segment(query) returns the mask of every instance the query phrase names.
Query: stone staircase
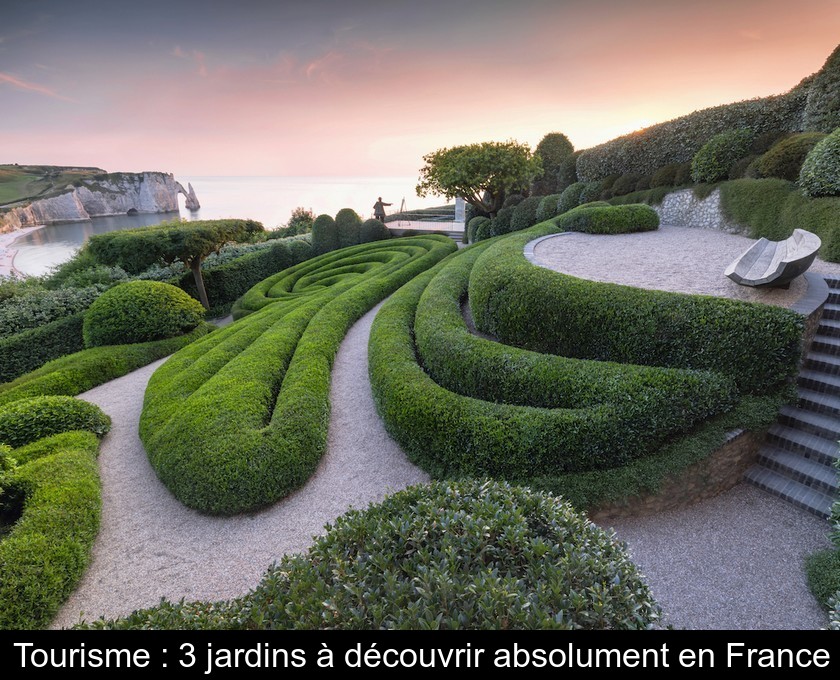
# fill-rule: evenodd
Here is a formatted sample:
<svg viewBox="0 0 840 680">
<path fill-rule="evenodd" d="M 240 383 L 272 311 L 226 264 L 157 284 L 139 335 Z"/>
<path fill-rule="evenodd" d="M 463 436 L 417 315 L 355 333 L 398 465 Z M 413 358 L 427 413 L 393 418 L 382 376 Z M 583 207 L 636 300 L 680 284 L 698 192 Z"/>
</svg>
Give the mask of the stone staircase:
<svg viewBox="0 0 840 680">
<path fill-rule="evenodd" d="M 838 474 L 833 465 L 839 456 L 840 424 L 840 278 L 825 278 L 830 291 L 817 332 L 798 377 L 799 403 L 794 406 L 785 406 L 781 411 L 778 420 L 768 431 L 766 442 L 760 450 L 757 463 L 747 471 L 744 480 L 820 517 L 828 517 L 832 504 L 838 493 Z"/>
</svg>

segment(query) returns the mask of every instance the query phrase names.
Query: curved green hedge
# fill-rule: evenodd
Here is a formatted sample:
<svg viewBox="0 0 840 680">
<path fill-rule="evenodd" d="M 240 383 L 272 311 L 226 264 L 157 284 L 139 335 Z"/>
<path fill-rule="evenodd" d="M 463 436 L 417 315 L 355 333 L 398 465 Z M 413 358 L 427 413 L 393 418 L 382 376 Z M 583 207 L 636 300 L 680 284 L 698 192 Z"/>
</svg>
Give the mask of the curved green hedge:
<svg viewBox="0 0 840 680">
<path fill-rule="evenodd" d="M 117 629 L 342 629 L 362 630 L 379 629 L 646 629 L 659 620 L 660 612 L 640 574 L 613 533 L 598 528 L 567 503 L 555 497 L 495 482 L 462 481 L 413 486 L 386 498 L 382 503 L 346 513 L 303 555 L 289 555 L 270 568 L 254 591 L 239 600 L 216 603 L 166 603 L 115 621 L 99 621 L 82 627 Z"/>
<path fill-rule="evenodd" d="M 573 231 L 594 234 L 612 234 L 631 233 L 656 230 L 659 226 L 659 216 L 650 206 L 642 204 L 632 204 L 613 206 L 606 204 L 585 204 L 560 215 L 555 222 L 557 228 L 563 231 Z"/>
<path fill-rule="evenodd" d="M 806 195 L 813 197 L 829 197 L 840 196 L 840 126 L 825 138 L 817 143 L 804 160 L 799 176 L 799 183 Z"/>
<path fill-rule="evenodd" d="M 370 340 L 370 373 L 376 404 L 388 430 L 415 462 L 435 476 L 492 475 L 519 482 L 539 481 L 542 488 L 563 488 L 556 480 L 573 474 L 616 469 L 655 454 L 666 443 L 693 431 L 706 420 L 733 408 L 750 390 L 759 393 L 784 391 L 785 379 L 796 371 L 802 318 L 786 310 L 686 295 L 666 294 L 580 280 L 536 267 L 523 258 L 523 245 L 535 237 L 557 232 L 550 224 L 465 249 L 403 287 L 384 304 L 375 321 Z M 479 326 L 501 337 L 505 344 L 470 335 L 459 308 L 468 291 Z M 649 479 L 670 468 L 668 462 L 636 467 L 637 474 Z M 682 461 L 697 460 L 695 450 L 673 454 Z M 764 327 L 777 330 L 782 340 L 766 339 Z M 679 349 L 687 337 L 691 352 Z M 502 317 L 491 329 L 485 322 Z M 759 365 L 768 360 L 768 372 Z"/>
<path fill-rule="evenodd" d="M 83 312 L 54 321 L 37 328 L 33 328 L 0 340 L 0 383 L 10 381 L 41 366 L 46 362 L 61 356 L 85 349 L 82 333 L 84 319 Z"/>
<path fill-rule="evenodd" d="M 73 397 L 60 395 L 48 395 L 17 400 L 0 407 L 0 443 L 5 443 L 13 447 L 24 446 L 44 437 L 76 430 L 90 431 L 100 437 L 105 435 L 110 429 L 111 419 L 96 405 Z"/>
<path fill-rule="evenodd" d="M 34 371 L 23 375 L 8 383 L 0 384 L 0 405 L 28 397 L 47 395 L 62 395 L 75 396 L 96 386 L 124 375 L 172 353 L 215 330 L 215 326 L 208 323 L 203 323 L 189 334 L 163 340 L 125 345 L 115 345 L 92 348 L 50 361 Z"/>
<path fill-rule="evenodd" d="M 7 535 L 0 539 L 0 629 L 33 629 L 47 626 L 76 585 L 87 567 L 93 543 L 98 531 L 101 505 L 97 460 L 99 439 L 90 432 L 71 432 L 44 439 L 11 453 L 20 465 L 4 478 L 4 501 L 23 502 L 22 513 Z"/>
<path fill-rule="evenodd" d="M 270 277 L 250 290 L 234 308 L 234 317 L 241 320 L 198 341 L 174 355 L 152 377 L 147 390 L 139 431 L 158 476 L 184 504 L 208 513 L 229 514 L 253 509 L 274 501 L 298 487 L 311 475 L 325 448 L 329 409 L 330 370 L 335 353 L 348 328 L 377 302 L 457 248 L 447 237 L 431 235 L 360 245 L 322 255 Z"/>
</svg>

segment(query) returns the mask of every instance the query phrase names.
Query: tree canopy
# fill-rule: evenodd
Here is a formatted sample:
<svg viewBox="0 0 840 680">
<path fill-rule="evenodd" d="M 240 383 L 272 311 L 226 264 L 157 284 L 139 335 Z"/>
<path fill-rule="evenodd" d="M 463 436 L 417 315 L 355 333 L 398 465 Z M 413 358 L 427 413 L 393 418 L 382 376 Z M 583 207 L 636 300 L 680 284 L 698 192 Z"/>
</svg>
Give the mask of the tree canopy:
<svg viewBox="0 0 840 680">
<path fill-rule="evenodd" d="M 201 264 L 205 257 L 219 250 L 225 243 L 244 240 L 253 234 L 264 230 L 261 223 L 250 220 L 208 220 L 191 222 L 171 221 L 149 227 L 111 232 L 91 237 L 87 247 L 92 256 L 100 263 L 111 266 L 119 266 L 131 274 L 136 274 L 161 261 L 168 264 L 180 260 L 192 270 L 201 303 L 209 310 L 209 304 L 201 273 Z"/>
<path fill-rule="evenodd" d="M 416 188 L 418 196 L 424 197 L 430 194 L 438 194 L 450 199 L 461 197 L 478 209 L 493 215 L 502 207 L 506 193 L 527 187 L 533 179 L 541 174 L 542 168 L 540 158 L 531 154 L 530 146 L 511 140 L 504 142 L 488 142 L 441 149 L 424 156 L 425 165 L 420 171 L 420 181 Z"/>
</svg>

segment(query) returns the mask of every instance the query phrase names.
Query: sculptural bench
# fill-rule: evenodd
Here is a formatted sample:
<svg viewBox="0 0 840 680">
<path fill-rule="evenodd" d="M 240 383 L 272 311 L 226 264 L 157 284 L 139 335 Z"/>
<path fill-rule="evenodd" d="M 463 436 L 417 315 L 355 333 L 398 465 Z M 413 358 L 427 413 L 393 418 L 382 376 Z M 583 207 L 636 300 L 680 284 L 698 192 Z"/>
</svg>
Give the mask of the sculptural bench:
<svg viewBox="0 0 840 680">
<path fill-rule="evenodd" d="M 821 245 L 819 237 L 813 233 L 800 229 L 796 229 L 788 239 L 778 242 L 769 241 L 765 238 L 761 238 L 727 267 L 724 274 L 740 285 L 753 286 L 788 286 L 793 279 L 802 274 L 811 266 Z"/>
</svg>

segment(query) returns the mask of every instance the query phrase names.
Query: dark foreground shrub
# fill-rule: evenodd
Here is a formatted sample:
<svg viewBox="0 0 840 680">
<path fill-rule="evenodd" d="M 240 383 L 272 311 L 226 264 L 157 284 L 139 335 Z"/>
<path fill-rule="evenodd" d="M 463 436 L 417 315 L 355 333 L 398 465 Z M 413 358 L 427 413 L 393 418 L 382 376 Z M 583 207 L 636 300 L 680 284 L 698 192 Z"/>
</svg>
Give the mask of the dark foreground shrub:
<svg viewBox="0 0 840 680">
<path fill-rule="evenodd" d="M 806 572 L 810 590 L 822 607 L 828 608 L 830 598 L 840 590 L 840 549 L 829 549 L 812 554 L 806 560 Z"/>
<path fill-rule="evenodd" d="M 466 231 L 468 243 L 473 243 L 477 241 L 476 235 L 479 228 L 483 225 L 490 225 L 492 219 L 482 216 L 477 216 L 469 220 Z M 489 229 L 489 226 L 484 228 Z"/>
<path fill-rule="evenodd" d="M 511 217 L 511 231 L 519 231 L 533 226 L 537 221 L 537 210 L 542 200 L 541 197 L 536 196 L 527 198 L 522 201 L 515 207 Z"/>
<path fill-rule="evenodd" d="M 164 604 L 115 622 L 94 625 L 113 628 L 206 626 L 259 629 L 646 629 L 659 619 L 659 611 L 644 581 L 613 533 L 601 530 L 559 498 L 502 483 L 465 480 L 410 487 L 363 511 L 353 510 L 338 518 L 304 555 L 288 556 L 267 572 L 257 589 L 234 604 L 196 606 Z"/>
<path fill-rule="evenodd" d="M 359 226 L 359 243 L 367 243 L 386 239 L 390 238 L 390 232 L 383 222 L 377 219 L 372 218 L 365 221 Z"/>
<path fill-rule="evenodd" d="M 581 204 L 581 194 L 586 184 L 583 182 L 574 182 L 565 189 L 561 194 L 557 204 L 557 214 L 561 214 Z"/>
<path fill-rule="evenodd" d="M 107 291 L 92 304 L 85 315 L 83 334 L 86 347 L 153 341 L 173 337 L 191 331 L 203 321 L 205 311 L 202 305 L 181 289 L 166 283 L 140 280 L 121 284 Z"/>
<path fill-rule="evenodd" d="M 101 437 L 109 431 L 111 422 L 109 417 L 96 405 L 68 396 L 40 396 L 15 401 L 0 407 L 0 443 L 5 443 L 13 447 L 24 446 L 44 437 L 76 430 L 89 431 Z"/>
<path fill-rule="evenodd" d="M 337 213 L 335 219 L 335 223 L 338 234 L 338 247 L 342 248 L 358 244 L 360 241 L 360 229 L 362 221 L 359 215 L 351 208 L 343 208 Z"/>
<path fill-rule="evenodd" d="M 96 457 L 99 443 L 96 437 L 86 432 L 71 432 L 42 440 L 13 452 L 13 456 L 21 465 L 6 476 L 6 500 L 17 495 L 17 502 L 22 502 L 21 513 L 11 530 L 0 542 L 0 629 L 35 629 L 47 626 L 81 578 L 88 563 L 93 542 L 98 532 L 101 502 Z"/>
<path fill-rule="evenodd" d="M 335 221 L 330 215 L 322 214 L 314 220 L 312 228 L 312 244 L 315 256 L 337 249 L 339 246 L 338 233 Z"/>
<path fill-rule="evenodd" d="M 561 193 L 554 193 L 543 197 L 538 206 L 536 214 L 536 222 L 540 222 L 545 221 L 554 217 L 558 214 L 558 202 L 561 196 Z"/>
<path fill-rule="evenodd" d="M 0 383 L 12 380 L 39 367 L 49 360 L 84 349 L 82 331 L 84 316 L 82 312 L 49 323 L 38 328 L 33 328 L 0 340 Z"/>
</svg>

